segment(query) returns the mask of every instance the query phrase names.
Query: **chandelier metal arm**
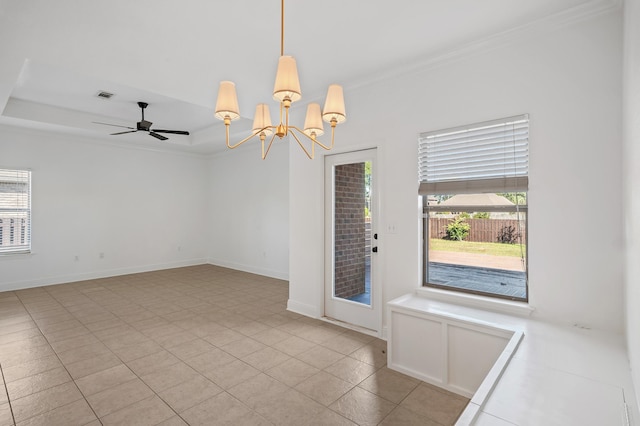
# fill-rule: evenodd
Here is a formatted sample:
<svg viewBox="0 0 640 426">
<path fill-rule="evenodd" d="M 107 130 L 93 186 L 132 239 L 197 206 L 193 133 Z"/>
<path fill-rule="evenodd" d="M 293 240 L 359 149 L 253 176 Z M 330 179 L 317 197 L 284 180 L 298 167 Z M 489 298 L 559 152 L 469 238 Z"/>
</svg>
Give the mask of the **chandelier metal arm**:
<svg viewBox="0 0 640 426">
<path fill-rule="evenodd" d="M 334 133 L 335 127 L 333 124 L 331 127 L 331 142 L 329 146 L 325 145 L 321 142 L 315 138 L 308 135 L 297 127 L 295 126 L 290 126 L 290 129 L 294 129 L 298 132 L 303 135 L 313 143 L 318 145 L 325 150 L 331 150 L 334 146 Z"/>
<path fill-rule="evenodd" d="M 268 145 L 266 152 L 265 151 L 264 146 L 265 138 L 261 136 L 262 154 L 262 160 L 266 159 L 266 157 L 268 154 L 270 150 L 274 140 L 277 135 L 274 133 L 271 138 Z"/>
<path fill-rule="evenodd" d="M 289 106 L 288 108 L 285 104 L 285 115 L 286 119 L 285 126 L 285 131 L 288 132 L 289 126 Z"/>
<path fill-rule="evenodd" d="M 315 155 L 315 145 L 318 145 L 325 150 L 331 150 L 334 145 L 334 133 L 335 125 L 332 125 L 331 144 L 328 146 L 322 143 L 313 137 L 308 135 L 296 126 L 289 127 L 290 133 L 294 138 L 298 144 L 303 150 L 309 159 L 314 159 Z M 306 148 L 299 138 L 296 133 L 300 134 L 306 138 L 311 141 L 311 152 Z"/>
<path fill-rule="evenodd" d="M 309 153 L 309 152 L 296 135 L 292 128 L 290 133 L 294 138 L 298 144 L 302 149 L 306 155 L 309 159 L 314 159 L 315 151 L 314 147 L 316 146 L 312 142 L 311 149 L 311 153 Z M 297 131 L 300 132 L 299 129 L 296 128 Z M 302 133 L 304 135 L 308 137 L 306 134 Z M 309 138 L 310 139 L 313 141 L 313 139 Z"/>
<path fill-rule="evenodd" d="M 231 145 L 230 142 L 230 136 L 229 132 L 230 124 L 225 123 L 226 131 L 226 143 L 228 148 L 233 149 L 237 148 L 238 147 L 244 143 L 248 141 L 254 137 L 261 134 L 263 132 L 268 129 L 276 129 L 276 126 L 268 126 L 258 130 L 251 134 L 251 135 L 235 144 Z M 262 141 L 265 137 L 261 137 Z"/>
<path fill-rule="evenodd" d="M 261 158 L 265 160 L 271 148 L 276 136 L 279 136 L 277 132 L 279 127 L 284 127 L 286 130 L 286 135 L 291 134 L 309 159 L 314 159 L 315 153 L 315 145 L 318 145 L 325 150 L 331 150 L 334 145 L 335 125 L 332 121 L 331 126 L 331 143 L 327 146 L 315 138 L 306 134 L 306 133 L 296 126 L 283 126 L 282 123 L 278 126 L 266 126 L 254 132 L 246 138 L 232 145 L 230 142 L 230 134 L 229 130 L 230 124 L 225 124 L 226 132 L 226 146 L 233 150 L 258 135 L 261 141 L 262 153 Z M 269 129 L 276 131 L 270 139 L 265 151 L 265 143 L 266 137 L 264 132 Z M 311 142 L 311 152 L 306 148 L 296 133 L 303 136 Z"/>
</svg>

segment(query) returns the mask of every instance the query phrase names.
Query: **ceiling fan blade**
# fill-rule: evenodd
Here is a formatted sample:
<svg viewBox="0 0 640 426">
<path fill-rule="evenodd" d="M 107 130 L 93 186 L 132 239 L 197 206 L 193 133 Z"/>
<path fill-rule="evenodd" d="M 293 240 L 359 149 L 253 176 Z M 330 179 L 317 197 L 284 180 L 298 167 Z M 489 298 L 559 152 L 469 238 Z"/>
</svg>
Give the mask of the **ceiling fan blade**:
<svg viewBox="0 0 640 426">
<path fill-rule="evenodd" d="M 154 132 L 161 133 L 175 134 L 182 135 L 189 135 L 189 133 L 188 131 L 170 130 L 166 130 L 155 129 L 151 130 Z"/>
<path fill-rule="evenodd" d="M 155 133 L 154 131 L 150 131 L 149 134 L 154 137 L 160 140 L 167 140 L 168 138 L 159 134 Z"/>
<path fill-rule="evenodd" d="M 97 124 L 112 126 L 117 127 L 118 127 L 135 130 L 135 128 L 127 126 L 117 125 L 108 123 L 98 122 L 91 122 Z"/>
<path fill-rule="evenodd" d="M 150 135 L 158 139 L 163 141 L 168 139 L 168 138 L 158 133 L 163 133 L 183 135 L 189 135 L 189 131 L 169 130 L 151 129 L 152 122 L 145 120 L 144 111 L 148 104 L 144 102 L 138 102 L 138 105 L 141 109 L 141 113 L 142 117 L 141 121 L 137 123 L 137 127 L 132 127 L 113 124 L 109 123 L 99 122 L 91 122 L 96 124 L 105 125 L 127 129 L 129 130 L 110 134 L 113 135 L 118 135 L 137 132 L 138 131 L 148 131 Z"/>
<path fill-rule="evenodd" d="M 112 135 L 119 135 L 124 134 L 137 132 L 137 130 L 130 130 L 126 131 L 120 132 L 109 134 Z"/>
</svg>

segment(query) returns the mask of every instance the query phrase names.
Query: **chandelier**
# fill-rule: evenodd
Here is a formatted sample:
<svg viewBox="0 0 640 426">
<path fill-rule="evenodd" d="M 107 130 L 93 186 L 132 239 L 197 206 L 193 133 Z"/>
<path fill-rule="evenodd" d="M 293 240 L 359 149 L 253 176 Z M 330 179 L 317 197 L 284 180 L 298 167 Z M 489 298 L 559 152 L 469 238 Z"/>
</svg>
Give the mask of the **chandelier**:
<svg viewBox="0 0 640 426">
<path fill-rule="evenodd" d="M 272 125 L 268 104 L 257 104 L 252 129 L 252 135 L 234 144 L 230 144 L 229 135 L 231 121 L 240 118 L 235 84 L 229 80 L 220 82 L 214 117 L 224 121 L 226 132 L 226 143 L 228 148 L 233 149 L 253 138 L 258 136 L 261 142 L 262 150 L 262 160 L 266 158 L 276 136 L 281 139 L 285 136 L 291 135 L 311 160 L 315 156 L 315 144 L 326 150 L 332 149 L 334 145 L 334 134 L 336 125 L 346 120 L 343 90 L 340 85 L 334 84 L 329 86 L 322 114 L 318 103 L 312 103 L 308 104 L 304 126 L 304 130 L 289 124 L 289 110 L 292 103 L 301 99 L 301 92 L 295 58 L 284 55 L 284 0 L 281 0 L 281 33 L 280 54 L 273 94 L 274 100 L 279 101 L 280 111 L 280 121 L 278 125 Z M 323 120 L 331 125 L 331 142 L 326 146 L 316 138 L 324 134 Z M 311 148 L 310 152 L 300 140 L 310 140 Z M 271 137 L 265 151 L 265 142 L 268 136 Z"/>
</svg>

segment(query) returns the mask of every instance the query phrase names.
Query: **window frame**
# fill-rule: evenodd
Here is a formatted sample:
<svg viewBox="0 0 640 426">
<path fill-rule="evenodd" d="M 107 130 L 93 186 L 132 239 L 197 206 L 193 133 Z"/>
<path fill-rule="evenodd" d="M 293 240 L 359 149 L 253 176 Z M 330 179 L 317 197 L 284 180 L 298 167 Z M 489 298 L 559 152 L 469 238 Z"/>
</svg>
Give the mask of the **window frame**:
<svg viewBox="0 0 640 426">
<path fill-rule="evenodd" d="M 525 297 L 522 298 L 493 293 L 434 283 L 429 283 L 429 228 L 430 212 L 447 211 L 451 211 L 453 206 L 439 206 L 435 205 L 429 206 L 427 201 L 428 195 L 422 195 L 423 208 L 422 223 L 422 248 L 423 254 L 422 258 L 423 264 L 421 269 L 422 277 L 422 287 L 434 288 L 436 289 L 489 297 L 520 302 L 528 302 L 529 296 L 529 281 L 528 274 L 529 270 L 528 263 L 529 259 L 528 244 L 529 240 L 528 235 L 528 225 L 529 221 L 528 206 L 528 191 L 517 191 L 526 193 L 527 204 L 523 204 L 510 206 L 455 206 L 457 212 L 465 212 L 470 214 L 476 212 L 500 212 L 517 213 L 521 212 L 525 214 L 524 224 L 525 242 L 525 263 L 524 267 L 525 279 Z"/>
<path fill-rule="evenodd" d="M 10 228 L 2 238 L 2 242 L 7 244 L 0 247 L 0 256 L 6 256 L 26 254 L 32 254 L 32 171 L 29 169 L 7 168 L 0 167 L 0 217 L 4 219 L 0 231 L 4 233 L 5 227 L 9 226 Z M 14 206 L 11 203 L 10 196 L 5 196 L 12 191 L 2 192 L 1 189 L 4 177 L 4 182 L 8 187 L 12 183 L 11 178 L 15 179 L 15 183 L 19 184 L 21 179 L 26 185 L 26 196 L 22 207 L 17 199 Z"/>
<path fill-rule="evenodd" d="M 419 187 L 418 192 L 422 199 L 422 286 L 460 293 L 466 293 L 528 303 L 529 293 L 529 249 L 528 226 L 529 218 L 528 205 L 529 187 L 528 182 L 529 114 L 515 116 L 422 133 L 418 137 L 418 159 Z M 520 228 L 520 232 L 524 232 L 524 252 L 525 294 L 524 298 L 429 282 L 430 219 L 436 211 L 450 212 L 454 206 L 429 206 L 428 200 L 430 195 L 446 195 L 492 193 L 524 192 L 526 195 L 525 204 L 509 206 L 455 206 L 455 212 L 472 214 L 478 212 L 524 212 L 524 229 Z"/>
</svg>

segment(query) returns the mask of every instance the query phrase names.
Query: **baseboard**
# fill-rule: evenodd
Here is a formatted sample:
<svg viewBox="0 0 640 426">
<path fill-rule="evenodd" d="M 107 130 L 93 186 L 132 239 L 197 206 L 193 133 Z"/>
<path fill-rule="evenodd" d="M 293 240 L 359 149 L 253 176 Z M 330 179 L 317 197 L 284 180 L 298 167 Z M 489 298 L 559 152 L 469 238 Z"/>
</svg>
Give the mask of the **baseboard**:
<svg viewBox="0 0 640 426">
<path fill-rule="evenodd" d="M 631 375 L 631 389 L 625 389 L 625 398 L 627 405 L 627 414 L 629 418 L 629 425 L 640 425 L 640 383 L 636 382 L 635 377 L 632 373 Z M 633 373 L 633 370 L 630 371 Z"/>
<path fill-rule="evenodd" d="M 337 320 L 324 316 L 319 319 L 325 322 L 333 324 L 341 327 L 347 329 L 359 332 L 359 333 L 371 336 L 382 339 L 383 340 L 387 340 L 382 338 L 382 334 L 374 330 L 369 329 Z"/>
<path fill-rule="evenodd" d="M 247 265 L 229 261 L 218 259 L 209 258 L 206 262 L 212 265 L 224 267 L 245 272 L 252 273 L 269 277 L 283 280 L 288 281 L 289 277 L 288 275 L 288 271 L 285 272 L 279 271 Z"/>
<path fill-rule="evenodd" d="M 320 318 L 322 315 L 322 313 L 318 307 L 316 306 L 303 303 L 290 299 L 288 299 L 287 306 L 287 310 L 296 313 L 307 316 L 313 318 Z"/>
<path fill-rule="evenodd" d="M 39 278 L 34 280 L 18 281 L 8 283 L 0 284 L 0 291 L 10 291 L 52 285 L 67 283 L 118 276 L 138 273 L 155 271 L 183 267 L 199 265 L 207 263 L 206 259 L 192 259 L 190 260 L 178 261 L 159 264 L 154 264 L 130 267 L 104 270 L 81 273 Z"/>
</svg>

